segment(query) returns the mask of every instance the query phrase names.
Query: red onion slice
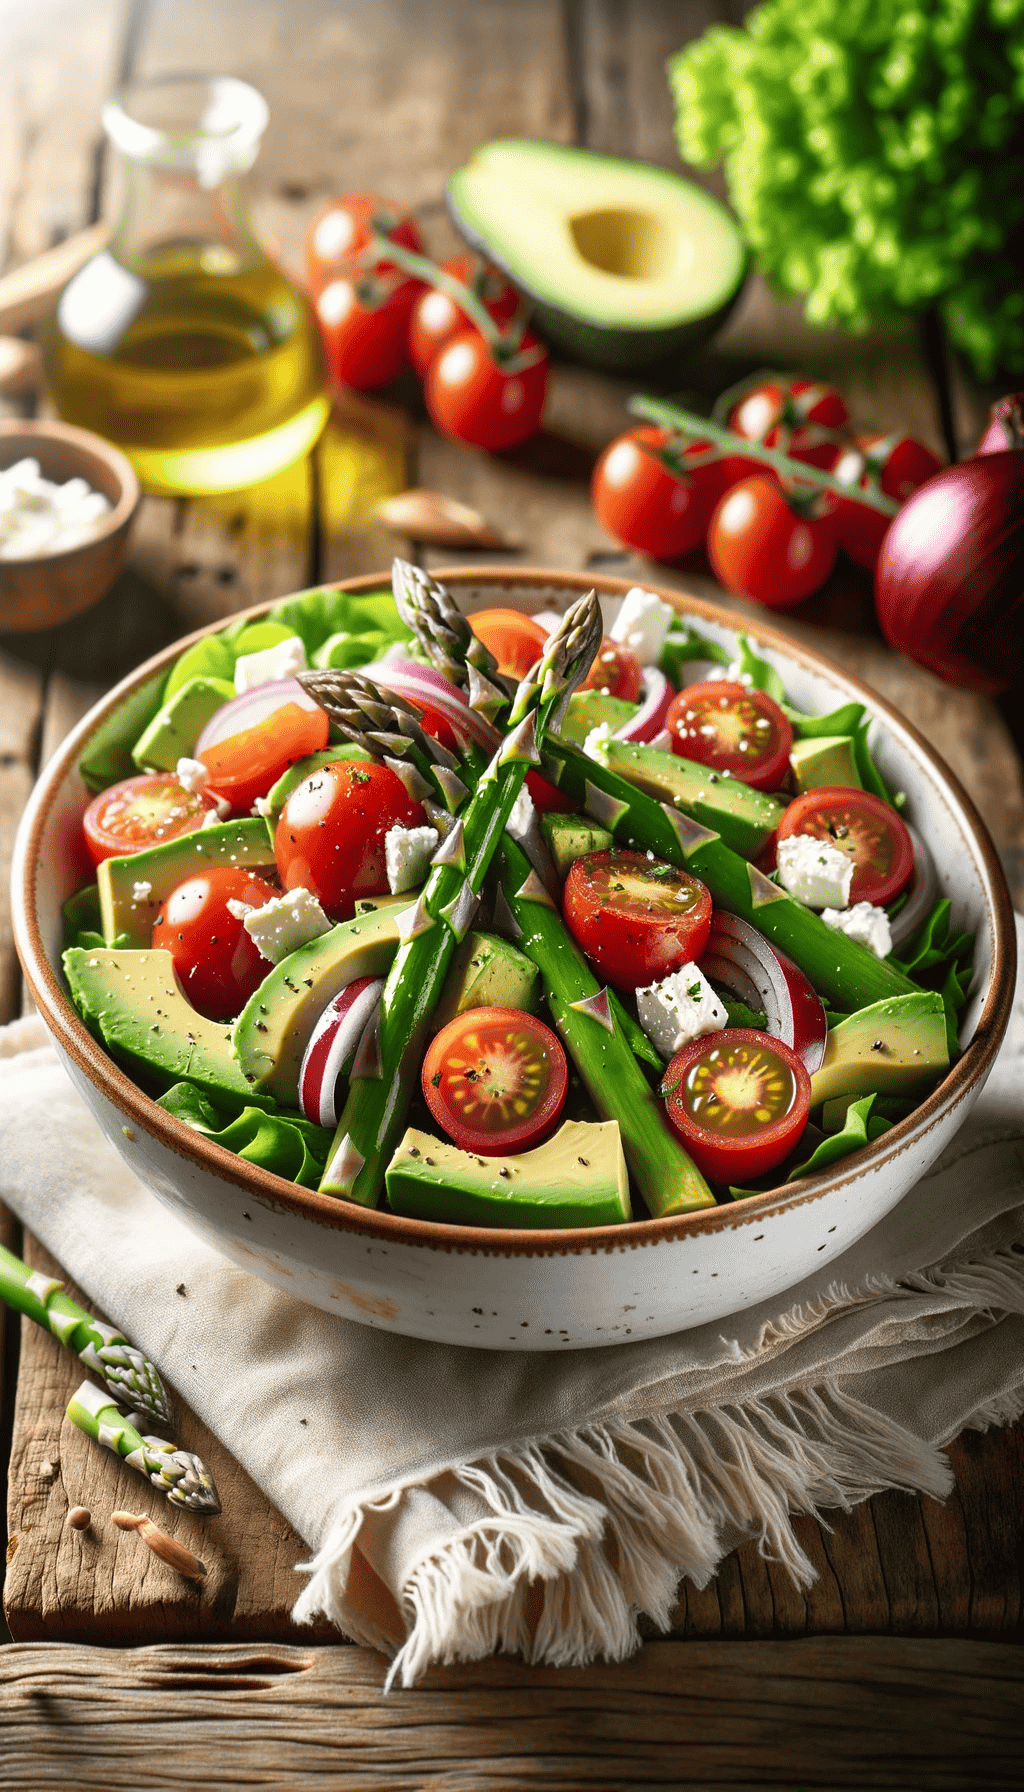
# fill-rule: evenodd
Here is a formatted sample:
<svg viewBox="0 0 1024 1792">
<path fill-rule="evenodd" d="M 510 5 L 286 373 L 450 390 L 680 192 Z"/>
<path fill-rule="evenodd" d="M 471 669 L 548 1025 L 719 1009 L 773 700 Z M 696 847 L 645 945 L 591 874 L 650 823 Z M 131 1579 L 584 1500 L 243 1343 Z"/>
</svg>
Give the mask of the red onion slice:
<svg viewBox="0 0 1024 1792">
<path fill-rule="evenodd" d="M 823 1057 L 828 1028 L 824 1007 L 805 974 L 751 925 L 739 917 L 716 911 L 713 916 L 706 951 L 698 965 L 703 974 L 732 990 L 740 1000 L 765 1010 L 767 1032 L 795 1050 L 811 1074 L 819 1067 Z M 754 991 L 755 1001 L 744 991 Z"/>
<path fill-rule="evenodd" d="M 665 675 L 654 665 L 643 669 L 640 696 L 640 707 L 635 715 L 615 731 L 615 738 L 642 743 L 652 743 L 664 728 L 667 714 L 675 692 Z"/>
<path fill-rule="evenodd" d="M 293 677 L 268 682 L 227 701 L 213 716 L 200 735 L 194 751 L 196 757 L 225 740 L 259 726 L 273 713 L 291 703 L 304 710 L 316 710 L 319 706 Z"/>
<path fill-rule="evenodd" d="M 908 940 L 929 913 L 936 898 L 937 882 L 931 854 L 916 830 L 905 822 L 914 848 L 914 869 L 911 880 L 908 899 L 891 923 L 892 947 L 897 948 Z"/>
<path fill-rule="evenodd" d="M 315 1124 L 333 1129 L 338 1124 L 342 1086 L 349 1073 L 363 1032 L 374 1012 L 383 990 L 383 979 L 365 976 L 355 979 L 343 988 L 327 1006 L 314 1028 L 304 1055 L 299 1076 L 299 1105 L 304 1116 Z"/>
<path fill-rule="evenodd" d="M 503 737 L 487 720 L 469 707 L 463 695 L 454 684 L 435 669 L 411 661 L 399 660 L 376 663 L 359 668 L 360 673 L 371 679 L 383 689 L 391 691 L 419 707 L 430 707 L 447 720 L 455 731 L 475 742 L 490 754 L 494 752 Z"/>
</svg>

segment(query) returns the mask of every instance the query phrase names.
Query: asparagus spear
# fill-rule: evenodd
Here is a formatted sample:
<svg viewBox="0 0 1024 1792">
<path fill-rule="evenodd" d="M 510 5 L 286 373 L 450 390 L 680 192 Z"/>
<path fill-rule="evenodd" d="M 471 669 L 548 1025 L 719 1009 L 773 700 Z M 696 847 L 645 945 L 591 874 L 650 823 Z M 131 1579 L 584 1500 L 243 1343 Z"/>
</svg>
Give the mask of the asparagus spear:
<svg viewBox="0 0 1024 1792">
<path fill-rule="evenodd" d="M 4 1247 L 0 1246 L 0 1298 L 31 1319 L 76 1353 L 82 1362 L 102 1379 L 114 1398 L 141 1409 L 159 1424 L 172 1425 L 173 1411 L 166 1389 L 155 1366 L 117 1330 L 89 1315 L 64 1292 L 60 1282 L 33 1270 Z"/>
<path fill-rule="evenodd" d="M 506 835 L 499 848 L 498 858 L 502 892 L 517 928 L 516 943 L 539 967 L 550 1012 L 602 1119 L 618 1121 L 628 1169 L 652 1216 L 661 1217 L 715 1205 L 710 1189 L 663 1118 L 663 1110 L 636 1063 L 630 1043 L 609 998 L 579 955 L 556 909 L 531 874 L 529 863 L 519 847 Z"/>
<path fill-rule="evenodd" d="M 392 570 L 392 588 L 401 617 L 418 638 L 432 665 L 445 674 L 453 684 L 466 692 L 469 705 L 498 726 L 502 725 L 515 692 L 515 681 L 500 672 L 494 656 L 473 633 L 468 620 L 459 610 L 445 587 L 416 566 L 396 558 Z"/>
<path fill-rule="evenodd" d="M 511 730 L 481 775 L 464 810 L 435 855 L 430 875 L 416 904 L 403 913 L 402 941 L 382 993 L 378 1034 L 372 1050 L 360 1053 L 359 1072 L 351 1075 L 347 1099 L 320 1189 L 368 1205 L 378 1203 L 385 1170 L 404 1125 L 409 1101 L 417 1082 L 426 1030 L 456 948 L 471 924 L 484 878 L 530 764 L 538 762 L 540 739 L 577 682 L 585 675 L 601 642 L 601 616 L 593 591 L 569 608 L 540 662 L 518 687 L 510 715 Z"/>
<path fill-rule="evenodd" d="M 816 915 L 727 846 L 715 832 L 635 787 L 610 769 L 589 758 L 572 745 L 550 735 L 545 739 L 542 768 L 545 775 L 611 833 L 619 845 L 653 853 L 699 877 L 707 886 L 716 905 L 749 921 L 791 957 L 832 1005 L 847 1012 L 885 999 L 918 992 L 918 988 L 891 963 L 877 959 L 870 950 L 829 927 Z"/>
<path fill-rule="evenodd" d="M 220 1511 L 220 1503 L 211 1475 L 199 1458 L 191 1452 L 177 1449 L 165 1439 L 140 1434 L 129 1417 L 124 1416 L 103 1390 L 86 1379 L 67 1405 L 66 1415 L 80 1430 L 107 1448 L 149 1479 L 167 1498 L 169 1502 L 200 1514 L 213 1514 Z"/>
</svg>

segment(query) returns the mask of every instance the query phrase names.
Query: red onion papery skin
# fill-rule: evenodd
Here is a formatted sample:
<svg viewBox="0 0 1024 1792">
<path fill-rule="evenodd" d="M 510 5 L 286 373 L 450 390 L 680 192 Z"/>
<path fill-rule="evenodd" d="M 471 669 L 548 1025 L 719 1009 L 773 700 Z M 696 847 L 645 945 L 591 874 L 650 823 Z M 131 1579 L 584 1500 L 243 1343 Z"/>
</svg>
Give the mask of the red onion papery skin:
<svg viewBox="0 0 1024 1792">
<path fill-rule="evenodd" d="M 884 635 L 894 649 L 953 685 L 993 695 L 1018 682 L 1024 669 L 1024 453 L 1008 449 L 959 463 L 931 477 L 902 507 L 885 535 L 875 575 L 875 606 Z"/>
<path fill-rule="evenodd" d="M 991 406 L 989 423 L 977 449 L 978 456 L 1012 449 L 1019 450 L 1024 449 L 1024 392 L 1005 396 Z"/>
</svg>

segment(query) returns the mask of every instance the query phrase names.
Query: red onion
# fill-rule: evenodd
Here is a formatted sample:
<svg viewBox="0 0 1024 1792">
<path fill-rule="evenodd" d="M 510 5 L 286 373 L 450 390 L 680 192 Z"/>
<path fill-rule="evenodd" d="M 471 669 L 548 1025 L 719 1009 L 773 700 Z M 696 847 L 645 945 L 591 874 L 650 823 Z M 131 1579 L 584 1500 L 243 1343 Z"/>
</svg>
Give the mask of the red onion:
<svg viewBox="0 0 1024 1792">
<path fill-rule="evenodd" d="M 823 1005 L 804 973 L 744 919 L 715 910 L 706 950 L 698 965 L 705 976 L 728 989 L 749 1006 L 765 1010 L 767 1032 L 792 1048 L 812 1074 L 822 1062 L 827 1034 L 827 1021 Z"/>
<path fill-rule="evenodd" d="M 897 513 L 884 539 L 875 574 L 875 602 L 882 631 L 893 648 L 951 684 L 993 695 L 1016 682 L 1024 669 L 1021 632 L 1024 627 L 1024 452 L 1005 450 L 958 463 L 929 479 Z"/>
<path fill-rule="evenodd" d="M 615 738 L 649 744 L 663 730 L 668 710 L 675 693 L 673 688 L 662 672 L 656 666 L 649 666 L 643 669 L 638 712 L 615 732 Z"/>
<path fill-rule="evenodd" d="M 977 449 L 977 455 L 983 455 L 1013 449 L 1024 449 L 1024 392 L 1001 398 L 991 406 L 989 423 Z"/>
<path fill-rule="evenodd" d="M 340 1112 L 339 1094 L 348 1075 L 364 1030 L 374 1013 L 383 989 L 383 979 L 364 976 L 354 980 L 344 987 L 325 1008 L 314 1028 L 304 1055 L 299 1076 L 299 1105 L 306 1118 L 322 1127 L 336 1127 Z"/>
<path fill-rule="evenodd" d="M 502 736 L 485 718 L 469 707 L 462 692 L 438 670 L 412 661 L 396 660 L 371 664 L 360 668 L 360 672 L 384 689 L 390 690 L 419 707 L 429 707 L 442 716 L 459 733 L 474 741 L 490 754 L 500 743 Z"/>
<path fill-rule="evenodd" d="M 930 853 L 916 830 L 906 823 L 914 849 L 914 868 L 907 900 L 891 923 L 892 946 L 898 947 L 908 940 L 931 910 L 937 891 L 937 882 L 933 863 Z"/>
<path fill-rule="evenodd" d="M 288 705 L 295 705 L 304 710 L 316 710 L 319 706 L 294 678 L 285 678 L 260 685 L 226 702 L 217 710 L 200 735 L 193 753 L 197 756 L 225 740 L 258 726 L 278 710 Z"/>
</svg>

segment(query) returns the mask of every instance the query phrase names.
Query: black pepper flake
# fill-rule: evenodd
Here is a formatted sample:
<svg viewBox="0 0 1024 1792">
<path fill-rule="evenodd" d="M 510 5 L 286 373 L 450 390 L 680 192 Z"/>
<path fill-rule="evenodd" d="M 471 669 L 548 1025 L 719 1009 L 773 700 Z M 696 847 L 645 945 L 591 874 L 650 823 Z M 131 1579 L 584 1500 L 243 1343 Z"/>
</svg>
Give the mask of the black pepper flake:
<svg viewBox="0 0 1024 1792">
<path fill-rule="evenodd" d="M 184 1298 L 187 1294 L 186 1285 L 182 1282 L 177 1285 L 176 1290 L 177 1295 Z"/>
<path fill-rule="evenodd" d="M 499 1175 L 504 1178 L 510 1178 L 511 1172 L 507 1166 L 501 1166 L 499 1170 Z"/>
<path fill-rule="evenodd" d="M 589 1167 L 589 1160 L 581 1156 L 578 1157 L 578 1162 L 581 1166 L 585 1167 Z"/>
</svg>

